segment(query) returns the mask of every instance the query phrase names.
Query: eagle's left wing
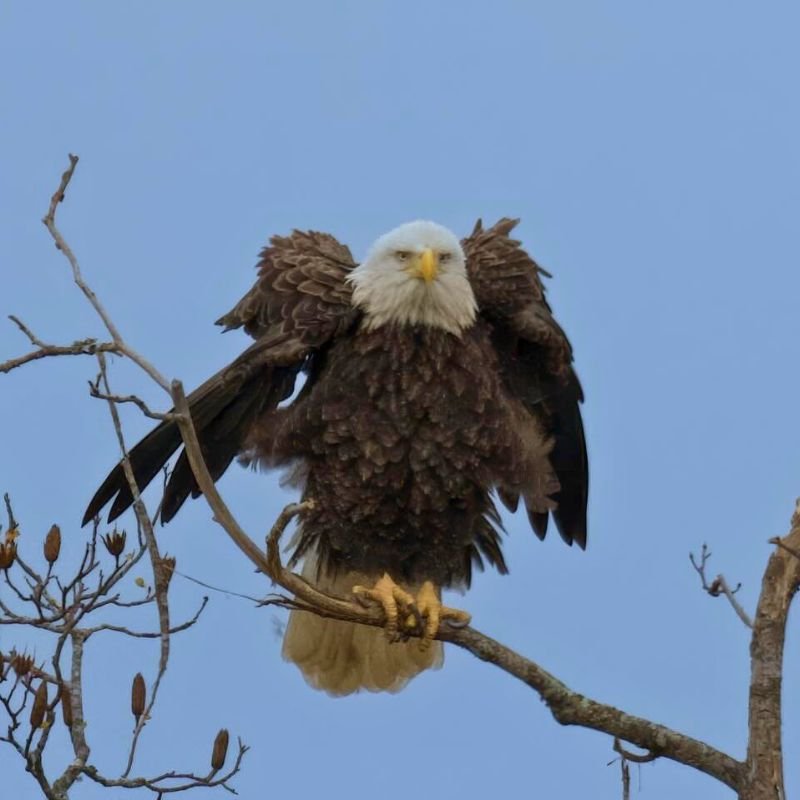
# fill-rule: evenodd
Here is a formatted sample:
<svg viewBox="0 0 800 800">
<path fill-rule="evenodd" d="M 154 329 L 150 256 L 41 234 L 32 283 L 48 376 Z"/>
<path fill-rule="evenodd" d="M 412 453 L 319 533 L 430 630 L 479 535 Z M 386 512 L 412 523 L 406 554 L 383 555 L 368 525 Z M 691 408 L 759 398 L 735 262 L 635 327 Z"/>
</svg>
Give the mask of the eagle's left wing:
<svg viewBox="0 0 800 800">
<path fill-rule="evenodd" d="M 349 328 L 358 315 L 350 302 L 350 285 L 344 279 L 355 265 L 348 250 L 328 234 L 295 231 L 288 237 L 276 237 L 261 251 L 258 280 L 244 298 L 217 322 L 229 329 L 243 327 L 256 341 L 230 364 L 215 374 L 188 396 L 191 414 L 209 472 L 216 482 L 239 452 L 255 421 L 292 394 L 297 374 L 310 356 Z M 177 424 L 165 419 L 131 450 L 128 456 L 140 491 L 145 488 L 182 444 Z M 133 501 L 121 462 L 111 471 L 90 502 L 84 516 L 84 525 L 98 514 L 113 499 L 109 522 L 125 511 Z M 190 494 L 196 497 L 200 493 L 184 450 L 179 457 L 167 483 L 161 509 L 161 519 L 168 522 Z"/>
<path fill-rule="evenodd" d="M 505 218 L 486 230 L 479 220 L 471 235 L 462 242 L 467 258 L 467 269 L 480 312 L 493 328 L 493 340 L 507 386 L 554 441 L 549 459 L 561 487 L 552 497 L 557 506 L 552 513 L 561 536 L 569 544 L 586 545 L 586 511 L 588 495 L 588 463 L 580 406 L 583 399 L 582 389 L 572 366 L 572 350 L 568 339 L 554 318 L 546 300 L 541 274 L 547 275 L 509 234 L 517 224 L 516 220 Z M 529 519 L 536 534 L 542 539 L 547 531 L 548 512 L 528 507 Z M 505 505 L 515 511 L 519 498 L 518 493 L 510 488 L 500 486 L 498 492 Z"/>
<path fill-rule="evenodd" d="M 256 340 L 269 338 L 289 328 L 307 340 L 324 339 L 331 335 L 330 326 L 351 313 L 351 285 L 344 280 L 356 264 L 348 248 L 328 233 L 295 230 L 289 237 L 273 236 L 268 247 L 262 249 L 258 278 L 251 290 L 226 314 L 215 322 L 224 327 L 226 331 L 241 327 Z"/>
</svg>

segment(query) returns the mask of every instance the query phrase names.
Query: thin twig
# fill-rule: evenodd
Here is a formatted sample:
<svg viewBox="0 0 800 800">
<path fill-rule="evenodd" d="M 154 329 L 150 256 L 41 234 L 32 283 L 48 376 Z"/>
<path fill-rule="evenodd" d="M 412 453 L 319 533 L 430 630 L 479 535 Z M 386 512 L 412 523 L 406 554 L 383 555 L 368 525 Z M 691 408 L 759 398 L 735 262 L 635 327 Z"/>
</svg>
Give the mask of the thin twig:
<svg viewBox="0 0 800 800">
<path fill-rule="evenodd" d="M 775 545 L 796 558 L 800 560 L 800 549 L 795 548 L 788 545 L 781 539 L 778 537 L 772 537 L 767 541 L 771 544 Z"/>
<path fill-rule="evenodd" d="M 168 581 L 162 570 L 162 560 L 151 521 L 140 495 L 139 488 L 128 455 L 122 431 L 121 423 L 116 405 L 113 401 L 108 400 L 108 405 L 119 444 L 123 454 L 122 465 L 133 499 L 133 507 L 139 528 L 143 534 L 153 569 L 155 594 L 158 609 L 161 646 L 157 675 L 151 689 L 149 701 L 143 714 L 139 716 L 134 730 L 126 768 L 123 777 L 127 777 L 132 769 L 139 738 L 146 722 L 151 716 L 161 682 L 168 666 L 170 643 L 169 635 L 170 627 L 167 595 Z M 103 354 L 98 354 L 97 358 L 100 369 L 102 384 L 107 395 L 112 395 L 108 381 L 106 364 Z"/>
<path fill-rule="evenodd" d="M 250 601 L 258 605 L 262 604 L 264 598 L 258 598 L 245 594 L 215 586 L 186 574 L 176 569 L 175 568 L 174 574 L 178 575 L 186 580 L 208 589 L 228 596 L 235 597 Z"/>
<path fill-rule="evenodd" d="M 7 531 L 12 531 L 19 527 L 15 518 L 9 494 L 4 492 L 4 502 L 6 510 L 8 522 Z"/>
<path fill-rule="evenodd" d="M 712 597 L 724 595 L 739 618 L 747 627 L 752 629 L 753 621 L 735 597 L 742 584 L 738 584 L 735 589 L 731 589 L 724 576 L 720 574 L 709 584 L 706 574 L 706 566 L 712 555 L 705 542 L 702 546 L 699 560 L 696 559 L 693 553 L 689 553 L 689 559 L 693 567 L 700 577 L 702 589 Z"/>
<path fill-rule="evenodd" d="M 213 771 L 210 775 L 202 777 L 189 773 L 182 773 L 171 771 L 152 778 L 128 778 L 124 776 L 118 779 L 111 779 L 104 777 L 94 766 L 86 766 L 82 771 L 92 780 L 106 787 L 114 787 L 130 789 L 141 788 L 146 788 L 157 794 L 159 798 L 164 794 L 183 792 L 191 789 L 203 787 L 210 788 L 221 786 L 236 795 L 236 791 L 226 784 L 240 771 L 243 758 L 249 748 L 239 738 L 237 756 L 231 768 L 222 776 L 215 778 Z M 176 785 L 164 785 L 164 781 L 183 780 L 184 783 Z"/>
<path fill-rule="evenodd" d="M 724 595 L 742 622 L 749 628 L 753 628 L 753 621 L 736 598 L 735 594 L 739 587 L 732 590 L 729 586 L 724 576 L 720 574 L 715 579 L 712 586 L 718 587 L 720 592 Z"/>
<path fill-rule="evenodd" d="M 242 529 L 219 494 L 205 464 L 183 387 L 180 381 L 174 380 L 171 384 L 171 394 L 177 415 L 177 421 L 184 444 L 187 457 L 198 485 L 212 508 L 215 520 L 222 526 L 235 543 L 262 572 L 268 573 L 269 566 L 263 553 Z"/>
<path fill-rule="evenodd" d="M 136 638 L 158 638 L 162 636 L 162 632 L 137 632 L 125 627 L 109 624 L 102 624 L 85 630 L 86 636 L 102 631 L 110 631 L 115 632 Z M 191 627 L 197 622 L 208 602 L 209 598 L 205 596 L 198 610 L 190 619 L 183 623 L 168 630 L 168 634 L 175 634 L 186 630 Z"/>
<path fill-rule="evenodd" d="M 59 186 L 52 197 L 48 211 L 42 221 L 48 230 L 57 248 L 64 253 L 71 267 L 74 281 L 99 316 L 120 352 L 133 361 L 166 391 L 170 391 L 167 380 L 150 362 L 128 347 L 110 316 L 93 291 L 85 282 L 78 262 L 73 252 L 55 224 L 55 217 L 58 204 L 63 201 L 67 189 L 72 179 L 79 160 L 78 156 L 69 154 L 70 165 L 63 174 Z"/>
<path fill-rule="evenodd" d="M 93 355 L 99 352 L 106 352 L 121 354 L 120 346 L 109 342 L 100 342 L 91 338 L 83 339 L 68 345 L 54 345 L 43 342 L 18 318 L 12 315 L 8 316 L 38 349 L 23 355 L 0 363 L 0 373 L 8 373 L 17 368 L 34 361 L 53 356 Z"/>
<path fill-rule="evenodd" d="M 131 403 L 136 405 L 146 417 L 161 421 L 165 421 L 174 419 L 174 415 L 169 413 L 153 412 L 142 399 L 134 395 L 124 395 L 108 394 L 100 390 L 99 385 L 101 375 L 94 381 L 89 381 L 89 389 L 91 397 L 119 404 Z"/>
</svg>

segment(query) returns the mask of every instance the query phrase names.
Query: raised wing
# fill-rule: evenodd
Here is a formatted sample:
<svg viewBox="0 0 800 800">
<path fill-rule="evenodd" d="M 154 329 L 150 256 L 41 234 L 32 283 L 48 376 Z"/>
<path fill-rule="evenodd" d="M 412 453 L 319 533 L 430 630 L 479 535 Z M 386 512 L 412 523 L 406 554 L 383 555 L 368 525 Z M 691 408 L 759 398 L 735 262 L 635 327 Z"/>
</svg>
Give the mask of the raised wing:
<svg viewBox="0 0 800 800">
<path fill-rule="evenodd" d="M 223 474 L 242 447 L 250 429 L 257 419 L 292 394 L 296 378 L 309 356 L 347 329 L 358 316 L 350 302 L 350 286 L 344 279 L 355 265 L 348 249 L 326 233 L 296 231 L 287 237 L 276 237 L 261 251 L 256 283 L 243 299 L 216 323 L 230 329 L 243 327 L 256 341 L 230 365 L 221 370 L 188 396 L 189 406 L 209 472 L 215 481 Z M 177 424 L 165 420 L 131 450 L 129 456 L 138 487 L 143 490 L 182 444 Z M 112 521 L 132 504 L 132 496 L 120 463 L 112 470 L 89 503 L 83 521 L 84 525 L 113 500 L 108 519 Z M 180 454 L 167 484 L 160 512 L 163 523 L 170 520 L 190 494 L 196 498 L 200 494 L 184 451 Z"/>
<path fill-rule="evenodd" d="M 479 220 L 471 235 L 462 242 L 467 258 L 467 267 L 480 312 L 492 325 L 494 341 L 508 387 L 520 400 L 554 442 L 549 458 L 560 484 L 560 490 L 551 497 L 558 505 L 552 513 L 561 536 L 569 544 L 576 543 L 584 549 L 587 535 L 586 512 L 588 497 L 588 462 L 580 406 L 583 399 L 582 389 L 572 366 L 572 348 L 565 334 L 554 318 L 547 302 L 541 276 L 548 276 L 509 234 L 519 221 L 505 218 L 486 230 Z M 529 507 L 527 509 L 531 525 L 539 538 L 545 538 L 549 514 Z M 501 485 L 497 490 L 505 505 L 513 511 L 519 503 L 519 493 Z"/>
<path fill-rule="evenodd" d="M 351 312 L 351 287 L 344 279 L 356 265 L 348 248 L 327 233 L 294 231 L 290 237 L 273 236 L 269 246 L 262 250 L 258 267 L 260 275 L 253 287 L 234 308 L 215 322 L 229 330 L 242 327 L 254 339 L 270 338 L 289 330 L 307 342 L 325 340 L 335 333 L 343 318 Z"/>
</svg>

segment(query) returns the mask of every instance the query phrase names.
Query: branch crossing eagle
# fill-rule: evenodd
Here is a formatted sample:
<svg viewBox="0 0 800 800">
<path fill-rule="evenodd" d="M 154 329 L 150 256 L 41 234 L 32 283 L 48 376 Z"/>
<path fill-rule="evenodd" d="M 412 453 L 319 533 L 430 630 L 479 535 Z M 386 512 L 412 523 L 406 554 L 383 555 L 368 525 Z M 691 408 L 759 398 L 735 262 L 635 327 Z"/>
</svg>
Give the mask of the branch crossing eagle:
<svg viewBox="0 0 800 800">
<path fill-rule="evenodd" d="M 441 621 L 467 622 L 469 614 L 441 605 L 441 588 L 469 586 L 473 568 L 489 564 L 506 574 L 495 495 L 513 513 L 522 500 L 534 533 L 544 539 L 550 515 L 565 542 L 585 548 L 588 467 L 580 407 L 584 395 L 572 367 L 572 349 L 545 298 L 541 269 L 510 235 L 517 221 L 504 218 L 488 230 L 479 222 L 463 242 L 440 224 L 416 220 L 379 237 L 362 263 L 355 263 L 348 248 L 326 233 L 294 231 L 289 237 L 274 237 L 260 255 L 256 285 L 217 323 L 227 329 L 243 328 L 256 342 L 188 396 L 191 413 L 211 476 L 217 481 L 237 455 L 243 463 L 288 470 L 291 481 L 316 502 L 298 527 L 291 561 L 324 591 L 378 601 L 386 614 L 388 637 L 379 629 L 293 611 L 284 637 L 283 656 L 297 664 L 310 684 L 337 696 L 361 690 L 397 691 L 422 670 L 442 664 L 442 643 L 433 640 Z M 165 420 L 132 449 L 129 456 L 138 487 L 147 486 L 182 443 L 176 424 Z M 111 502 L 109 522 L 119 516 L 133 501 L 120 464 L 105 479 L 87 508 L 84 525 Z M 200 494 L 184 451 L 172 470 L 160 509 L 163 523 L 170 520 L 188 497 Z M 424 626 L 422 640 L 402 636 L 413 625 Z M 296 397 L 286 405 L 301 371 L 307 377 Z"/>
</svg>

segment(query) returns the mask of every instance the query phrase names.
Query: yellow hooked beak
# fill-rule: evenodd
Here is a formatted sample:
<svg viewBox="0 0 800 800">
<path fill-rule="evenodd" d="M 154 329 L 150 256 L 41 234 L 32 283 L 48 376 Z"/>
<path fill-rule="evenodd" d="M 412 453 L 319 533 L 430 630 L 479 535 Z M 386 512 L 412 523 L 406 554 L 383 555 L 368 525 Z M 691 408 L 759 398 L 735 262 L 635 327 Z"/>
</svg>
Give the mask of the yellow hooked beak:
<svg viewBox="0 0 800 800">
<path fill-rule="evenodd" d="M 413 276 L 422 279 L 428 284 L 436 278 L 439 270 L 439 261 L 438 254 L 428 248 L 415 258 L 414 262 L 409 269 L 409 273 Z"/>
</svg>

